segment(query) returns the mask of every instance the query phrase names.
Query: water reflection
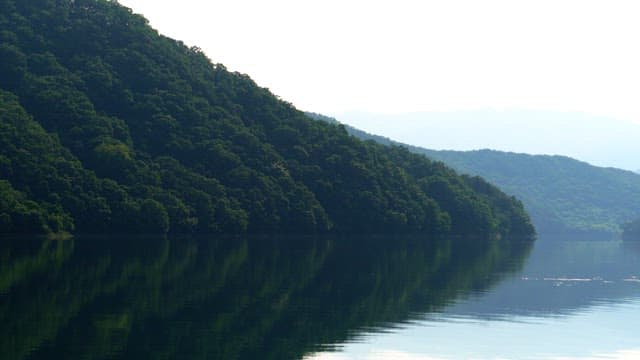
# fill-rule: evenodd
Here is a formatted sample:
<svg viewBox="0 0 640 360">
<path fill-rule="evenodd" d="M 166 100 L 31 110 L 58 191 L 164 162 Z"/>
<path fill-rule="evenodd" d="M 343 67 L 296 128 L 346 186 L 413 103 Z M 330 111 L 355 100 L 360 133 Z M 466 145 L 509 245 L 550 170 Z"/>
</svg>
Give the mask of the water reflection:
<svg viewBox="0 0 640 360">
<path fill-rule="evenodd" d="M 383 335 L 370 333 L 362 334 L 357 341 L 346 342 L 337 352 L 319 352 L 308 356 L 307 359 L 329 359 L 336 356 L 341 360 L 394 358 L 405 359 L 633 359 L 640 358 L 640 343 L 637 337 L 637 325 L 640 321 L 640 254 L 637 247 L 618 241 L 565 241 L 561 239 L 541 236 L 522 270 L 492 287 L 458 299 L 443 309 L 425 314 L 413 323 Z"/>
<path fill-rule="evenodd" d="M 376 334 L 368 334 L 361 337 L 358 342 L 347 343 L 337 352 L 320 352 L 307 356 L 306 360 L 323 360 L 338 359 L 342 360 L 405 359 L 436 360 L 481 359 L 589 360 L 602 359 L 617 359 L 634 360 L 640 358 L 640 344 L 637 337 L 637 325 L 640 320 L 640 300 L 612 305 L 597 305 L 559 317 L 525 317 L 517 316 L 501 320 L 492 319 L 488 320 L 474 317 L 458 318 L 443 316 L 437 321 L 434 319 L 426 320 L 384 335 Z"/>
<path fill-rule="evenodd" d="M 82 238 L 60 241 L 41 239 L 1 239 L 0 244 L 0 353 L 7 359 L 135 359 L 148 358 L 219 359 L 296 359 L 315 351 L 329 349 L 371 331 L 386 331 L 420 318 L 423 314 L 444 309 L 455 300 L 483 292 L 497 284 L 502 277 L 520 268 L 531 248 L 531 242 L 471 239 L 398 237 L 338 238 L 315 237 L 195 238 Z"/>
<path fill-rule="evenodd" d="M 516 278 L 501 284 L 499 288 L 486 293 L 474 301 L 461 302 L 447 310 L 453 314 L 491 318 L 510 318 L 514 316 L 523 316 L 548 317 L 569 315 L 589 307 L 605 304 L 614 304 L 640 296 L 640 284 L 637 279 L 640 274 L 640 252 L 629 251 L 629 245 L 619 241 L 581 241 L 577 240 L 565 241 L 557 238 L 541 237 L 527 262 L 526 266 Z"/>
</svg>

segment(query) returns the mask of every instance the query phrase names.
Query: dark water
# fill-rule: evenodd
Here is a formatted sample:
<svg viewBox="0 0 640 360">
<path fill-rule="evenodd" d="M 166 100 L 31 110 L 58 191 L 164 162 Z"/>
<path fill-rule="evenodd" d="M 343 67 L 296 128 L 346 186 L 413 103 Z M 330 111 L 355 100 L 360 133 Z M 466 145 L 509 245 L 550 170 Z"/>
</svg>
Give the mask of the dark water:
<svg viewBox="0 0 640 360">
<path fill-rule="evenodd" d="M 540 239 L 535 246 L 526 241 L 409 237 L 217 237 L 201 238 L 119 237 L 108 238 L 84 237 L 60 241 L 32 238 L 0 239 L 0 359 L 340 359 L 572 358 L 596 354 L 634 354 L 640 347 L 634 336 L 640 322 L 640 250 L 617 242 L 565 242 L 560 239 Z M 589 349 L 588 340 L 598 339 Z"/>
</svg>

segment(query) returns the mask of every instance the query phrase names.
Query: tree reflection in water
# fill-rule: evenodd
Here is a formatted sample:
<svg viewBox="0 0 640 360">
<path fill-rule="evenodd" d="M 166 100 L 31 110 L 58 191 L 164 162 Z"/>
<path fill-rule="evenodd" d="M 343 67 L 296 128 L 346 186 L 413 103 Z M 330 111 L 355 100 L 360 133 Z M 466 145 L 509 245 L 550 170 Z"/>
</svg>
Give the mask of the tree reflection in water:
<svg viewBox="0 0 640 360">
<path fill-rule="evenodd" d="M 410 321 L 420 314 L 440 309 L 461 296 L 484 290 L 498 282 L 502 275 L 520 269 L 531 248 L 532 240 L 369 236 L 317 237 L 134 237 L 121 236 L 105 238 L 91 237 L 57 241 L 38 238 L 5 238 L 0 241 L 0 351 L 8 359 L 172 359 L 294 359 L 352 338 L 362 331 L 382 330 Z"/>
</svg>

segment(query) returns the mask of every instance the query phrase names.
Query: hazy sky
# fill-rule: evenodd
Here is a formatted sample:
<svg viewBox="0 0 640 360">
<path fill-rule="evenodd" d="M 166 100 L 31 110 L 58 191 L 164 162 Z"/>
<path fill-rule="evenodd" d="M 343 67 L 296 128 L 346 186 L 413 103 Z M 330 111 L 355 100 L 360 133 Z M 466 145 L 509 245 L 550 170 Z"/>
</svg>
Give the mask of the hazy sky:
<svg viewBox="0 0 640 360">
<path fill-rule="evenodd" d="M 383 134 L 387 137 L 401 142 L 438 150 L 448 149 L 461 150 L 472 150 L 490 148 L 496 150 L 534 154 L 563 155 L 591 163 L 598 166 L 615 167 L 635 171 L 640 169 L 640 124 L 630 121 L 620 120 L 583 113 L 536 110 L 485 110 L 470 111 L 425 112 L 389 115 L 354 112 L 342 114 L 340 118 L 351 125 L 374 134 Z"/>
<path fill-rule="evenodd" d="M 336 116 L 345 122 L 344 114 L 351 111 L 394 114 L 418 112 L 467 111 L 485 109 L 496 111 L 529 109 L 562 112 L 578 112 L 640 122 L 640 48 L 637 44 L 640 31 L 640 3 L 636 1 L 545 0 L 421 1 L 397 0 L 390 1 L 328 0 L 320 1 L 286 0 L 257 1 L 251 0 L 216 1 L 176 0 L 120 0 L 119 2 L 148 18 L 152 26 L 164 34 L 202 48 L 212 60 L 223 64 L 231 70 L 247 73 L 259 84 L 302 109 Z"/>
</svg>

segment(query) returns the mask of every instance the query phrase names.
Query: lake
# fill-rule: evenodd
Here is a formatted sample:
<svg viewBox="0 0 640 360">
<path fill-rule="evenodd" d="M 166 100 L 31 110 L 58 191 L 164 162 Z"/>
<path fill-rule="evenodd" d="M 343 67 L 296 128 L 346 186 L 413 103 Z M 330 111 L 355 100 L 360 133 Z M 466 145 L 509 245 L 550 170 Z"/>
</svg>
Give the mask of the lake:
<svg viewBox="0 0 640 360">
<path fill-rule="evenodd" d="M 64 241 L 39 238 L 0 238 L 0 353 L 3 359 L 441 359 L 640 359 L 640 341 L 636 335 L 640 318 L 640 247 L 609 240 L 592 241 L 541 235 L 535 243 L 524 239 L 491 239 L 417 236 L 159 237 L 78 237 Z"/>
</svg>

